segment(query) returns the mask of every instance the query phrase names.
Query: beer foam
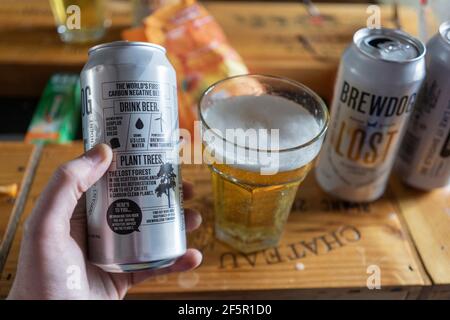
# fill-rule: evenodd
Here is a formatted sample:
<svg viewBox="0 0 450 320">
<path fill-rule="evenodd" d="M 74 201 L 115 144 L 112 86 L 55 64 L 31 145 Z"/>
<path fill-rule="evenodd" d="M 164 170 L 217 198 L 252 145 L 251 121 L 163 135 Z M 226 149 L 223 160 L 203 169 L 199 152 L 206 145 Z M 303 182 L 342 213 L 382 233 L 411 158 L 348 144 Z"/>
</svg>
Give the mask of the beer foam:
<svg viewBox="0 0 450 320">
<path fill-rule="evenodd" d="M 254 129 L 257 134 L 261 128 L 266 130 L 269 136 L 258 134 L 257 140 L 248 139 L 237 143 L 238 148 L 231 148 L 233 143 L 225 143 L 219 139 L 206 144 L 216 152 L 216 158 L 221 155 L 223 162 L 233 166 L 252 171 L 259 171 L 265 165 L 258 155 L 246 155 L 245 159 L 237 154 L 236 149 L 248 148 L 262 150 L 278 151 L 297 147 L 314 139 L 320 133 L 321 128 L 312 114 L 300 104 L 279 96 L 266 95 L 258 96 L 240 96 L 223 99 L 216 102 L 203 113 L 203 118 L 210 128 L 217 130 L 220 137 L 226 137 L 227 129 L 241 129 L 246 132 L 250 129 Z M 278 153 L 278 171 L 284 171 L 293 170 L 307 164 L 317 156 L 321 145 L 321 139 L 303 148 Z M 270 129 L 279 129 L 279 145 L 275 144 L 270 135 Z M 268 157 L 275 155 L 273 151 Z"/>
</svg>

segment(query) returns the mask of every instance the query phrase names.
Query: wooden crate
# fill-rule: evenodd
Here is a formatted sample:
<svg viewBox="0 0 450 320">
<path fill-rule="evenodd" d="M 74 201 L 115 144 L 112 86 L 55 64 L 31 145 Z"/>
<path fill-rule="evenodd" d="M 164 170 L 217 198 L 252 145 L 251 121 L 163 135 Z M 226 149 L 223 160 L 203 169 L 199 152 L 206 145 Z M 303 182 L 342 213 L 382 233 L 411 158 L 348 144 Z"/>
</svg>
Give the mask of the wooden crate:
<svg viewBox="0 0 450 320">
<path fill-rule="evenodd" d="M 438 299 L 450 299 L 450 187 L 437 189 L 431 192 L 426 192 L 414 189 L 401 183 L 399 179 L 393 178 L 391 184 L 405 220 L 424 265 L 432 281 L 435 286 L 424 295 L 423 298 Z"/>
<path fill-rule="evenodd" d="M 15 142 L 8 143 L 2 142 L 0 145 L 0 185 L 4 186 L 17 184 L 18 191 L 20 189 L 27 166 L 29 160 L 33 150 L 33 145 L 25 144 L 19 142 L 15 143 Z M 13 209 L 15 197 L 12 197 L 1 193 L 0 198 L 0 257 L 2 257 L 7 254 L 5 246 L 4 238 L 11 215 Z"/>
<path fill-rule="evenodd" d="M 341 54 L 350 42 L 354 31 L 365 26 L 368 16 L 367 5 L 357 4 L 317 4 L 318 7 L 326 18 L 322 24 L 312 23 L 304 6 L 299 3 L 279 3 L 214 2 L 205 4 L 223 28 L 231 43 L 243 57 L 252 72 L 286 76 L 304 83 L 327 99 L 331 97 L 335 73 Z M 0 94 L 5 95 L 30 96 L 39 96 L 52 73 L 64 71 L 71 72 L 79 72 L 87 59 L 87 50 L 92 45 L 65 45 L 59 39 L 55 31 L 54 22 L 47 0 L 3 0 L 0 5 L 0 73 L 10 75 L 6 78 L 0 78 Z M 130 8 L 123 3 L 115 1 L 112 6 L 113 18 L 113 26 L 103 42 L 119 40 L 121 31 L 129 26 L 131 22 Z M 402 6 L 400 16 L 402 25 L 406 31 L 416 34 L 416 11 Z M 383 26 L 393 27 L 391 6 L 381 6 L 381 17 Z"/>
<path fill-rule="evenodd" d="M 214 239 L 211 185 L 208 169 L 204 166 L 188 165 L 183 167 L 183 177 L 195 183 L 197 197 L 185 205 L 201 210 L 204 222 L 201 228 L 189 236 L 190 245 L 204 251 L 204 261 L 200 268 L 192 272 L 156 277 L 132 289 L 129 294 L 129 298 L 284 298 L 384 298 L 409 299 L 419 297 L 422 287 L 430 283 L 423 269 L 407 231 L 402 222 L 397 204 L 390 191 L 380 200 L 370 205 L 359 205 L 333 200 L 318 189 L 312 174 L 306 179 L 299 192 L 281 242 L 278 247 L 246 255 L 237 252 Z M 47 146 L 44 150 L 26 206 L 22 222 L 17 231 L 11 251 L 0 279 L 0 297 L 6 296 L 14 278 L 24 221 L 31 211 L 39 194 L 56 166 L 82 153 L 81 143 L 68 146 Z M 366 285 L 372 266 L 378 266 L 381 271 L 381 290 L 368 290 Z"/>
<path fill-rule="evenodd" d="M 407 231 L 401 222 L 399 210 L 390 192 L 380 200 L 370 205 L 358 205 L 335 200 L 324 194 L 318 187 L 311 173 L 300 188 L 281 243 L 277 247 L 246 255 L 235 251 L 214 239 L 211 185 L 208 170 L 201 166 L 184 166 L 183 176 L 195 183 L 197 194 L 196 199 L 185 204 L 201 211 L 204 218 L 204 225 L 190 236 L 190 246 L 202 249 L 205 257 L 202 266 L 198 269 L 189 273 L 168 275 L 155 278 L 132 289 L 128 296 L 134 298 L 157 297 L 164 293 L 173 298 L 199 298 L 235 297 L 250 298 L 258 297 L 274 298 L 335 297 L 346 298 L 365 297 L 414 298 L 418 296 L 419 288 L 429 283 L 426 275 L 417 256 Z M 383 290 L 368 290 L 366 284 L 371 266 L 378 266 L 381 271 L 381 283 Z"/>
</svg>

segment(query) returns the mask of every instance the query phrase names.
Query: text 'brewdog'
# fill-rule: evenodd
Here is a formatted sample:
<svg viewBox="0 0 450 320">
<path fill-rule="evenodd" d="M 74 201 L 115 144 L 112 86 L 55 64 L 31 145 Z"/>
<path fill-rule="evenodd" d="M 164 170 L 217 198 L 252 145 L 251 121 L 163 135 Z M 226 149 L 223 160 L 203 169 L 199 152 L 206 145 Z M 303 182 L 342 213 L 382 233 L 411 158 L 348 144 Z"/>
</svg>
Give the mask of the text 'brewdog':
<svg viewBox="0 0 450 320">
<path fill-rule="evenodd" d="M 425 65 L 424 61 L 425 47 L 420 41 L 401 31 L 386 29 L 361 29 L 354 34 L 353 42 L 343 55 L 340 65 L 331 110 L 331 119 L 330 130 L 319 158 L 319 163 L 316 172 L 318 182 L 324 190 L 344 200 L 362 202 L 375 200 L 383 194 L 393 165 L 401 137 L 416 100 L 417 94 L 425 75 Z"/>
</svg>

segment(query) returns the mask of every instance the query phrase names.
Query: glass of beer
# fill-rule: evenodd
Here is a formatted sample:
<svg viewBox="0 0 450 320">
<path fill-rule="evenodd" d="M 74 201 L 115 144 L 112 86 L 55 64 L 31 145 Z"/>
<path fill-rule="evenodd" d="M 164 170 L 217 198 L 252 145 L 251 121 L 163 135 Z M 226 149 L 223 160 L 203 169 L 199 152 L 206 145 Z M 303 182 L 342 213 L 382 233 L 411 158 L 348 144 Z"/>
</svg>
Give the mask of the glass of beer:
<svg viewBox="0 0 450 320">
<path fill-rule="evenodd" d="M 202 125 L 203 158 L 211 170 L 214 197 L 215 219 L 215 234 L 218 239 L 243 252 L 251 252 L 274 246 L 278 243 L 296 195 L 297 189 L 313 165 L 314 160 L 319 152 L 328 125 L 329 117 L 326 106 L 319 96 L 303 85 L 291 80 L 272 76 L 254 75 L 242 75 L 220 81 L 206 90 L 199 103 L 199 113 Z"/>
<path fill-rule="evenodd" d="M 58 33 L 63 42 L 70 43 L 84 43 L 98 40 L 103 37 L 110 22 L 107 5 L 108 0 L 50 0 L 51 7 L 55 20 Z"/>
</svg>

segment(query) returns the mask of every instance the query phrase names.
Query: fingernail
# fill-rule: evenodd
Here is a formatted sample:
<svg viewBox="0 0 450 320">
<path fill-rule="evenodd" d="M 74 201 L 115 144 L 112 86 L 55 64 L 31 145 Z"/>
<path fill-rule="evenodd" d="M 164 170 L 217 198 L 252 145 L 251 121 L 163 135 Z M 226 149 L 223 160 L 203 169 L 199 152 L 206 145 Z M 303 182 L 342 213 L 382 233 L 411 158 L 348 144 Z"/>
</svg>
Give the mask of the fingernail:
<svg viewBox="0 0 450 320">
<path fill-rule="evenodd" d="M 85 153 L 85 157 L 89 159 L 92 163 L 92 164 L 96 166 L 100 164 L 105 161 L 108 157 L 109 147 L 104 144 L 99 144 Z"/>
<path fill-rule="evenodd" d="M 196 213 L 195 218 L 197 226 L 200 226 L 202 224 L 203 220 L 202 216 L 201 214 L 197 212 L 197 215 Z"/>
</svg>

